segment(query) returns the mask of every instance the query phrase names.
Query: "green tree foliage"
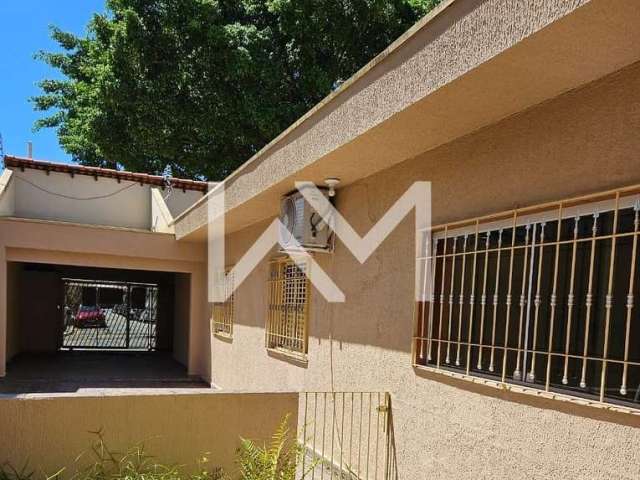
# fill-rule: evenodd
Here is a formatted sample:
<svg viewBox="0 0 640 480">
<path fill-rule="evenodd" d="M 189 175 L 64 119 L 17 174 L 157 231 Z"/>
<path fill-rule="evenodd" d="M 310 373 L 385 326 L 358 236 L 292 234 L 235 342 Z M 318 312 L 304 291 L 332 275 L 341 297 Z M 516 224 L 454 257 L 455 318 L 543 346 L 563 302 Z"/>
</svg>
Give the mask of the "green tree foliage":
<svg viewBox="0 0 640 480">
<path fill-rule="evenodd" d="M 61 72 L 63 79 L 41 81 L 42 94 L 33 99 L 35 108 L 47 114 L 37 122 L 35 128 L 56 128 L 61 146 L 82 164 L 160 173 L 169 165 L 175 175 L 221 180 L 394 40 L 441 0 L 107 0 L 106 14 L 95 14 L 89 23 L 86 36 L 79 37 L 52 27 L 52 36 L 61 47 L 60 52 L 40 52 L 37 57 Z"/>
</svg>

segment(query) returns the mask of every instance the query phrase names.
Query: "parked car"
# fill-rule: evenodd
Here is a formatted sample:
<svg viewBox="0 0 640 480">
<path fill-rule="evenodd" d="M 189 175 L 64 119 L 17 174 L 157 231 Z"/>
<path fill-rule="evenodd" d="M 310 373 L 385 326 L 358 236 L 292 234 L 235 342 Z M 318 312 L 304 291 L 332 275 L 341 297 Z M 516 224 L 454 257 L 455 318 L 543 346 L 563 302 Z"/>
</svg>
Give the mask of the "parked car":
<svg viewBox="0 0 640 480">
<path fill-rule="evenodd" d="M 124 316 L 128 315 L 127 314 L 128 306 L 125 304 L 116 304 L 115 306 L 114 304 L 112 311 L 116 314 Z"/>
<path fill-rule="evenodd" d="M 80 305 L 74 319 L 74 326 L 78 328 L 106 328 L 106 319 L 102 310 L 97 306 L 86 306 Z"/>
</svg>

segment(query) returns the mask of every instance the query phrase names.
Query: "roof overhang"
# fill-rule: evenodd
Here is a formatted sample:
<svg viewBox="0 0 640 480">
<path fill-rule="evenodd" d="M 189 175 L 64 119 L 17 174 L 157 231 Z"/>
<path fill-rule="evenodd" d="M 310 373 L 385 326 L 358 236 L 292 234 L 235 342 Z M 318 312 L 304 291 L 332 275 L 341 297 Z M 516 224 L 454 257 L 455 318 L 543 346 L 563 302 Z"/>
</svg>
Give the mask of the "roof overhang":
<svg viewBox="0 0 640 480">
<path fill-rule="evenodd" d="M 44 171 L 48 174 L 51 172 L 68 174 L 72 176 L 77 175 L 82 175 L 96 178 L 111 178 L 119 181 L 129 181 L 161 187 L 167 186 L 167 179 L 162 176 L 96 167 L 72 164 L 64 164 L 21 157 L 7 155 L 3 158 L 6 168 L 25 170 L 30 169 Z M 208 182 L 185 179 L 169 178 L 172 187 L 184 190 L 190 190 L 199 191 L 204 193 L 208 191 L 209 186 Z"/>
<path fill-rule="evenodd" d="M 445 3 L 416 25 L 346 83 L 288 129 L 224 181 L 227 232 L 235 231 L 276 215 L 280 197 L 293 189 L 296 180 L 314 181 L 320 185 L 325 177 L 339 177 L 343 186 L 382 170 L 611 73 L 640 60 L 640 11 L 636 0 L 548 0 L 515 4 L 505 0 L 453 0 Z M 176 234 L 179 239 L 200 241 L 206 238 L 208 218 L 206 196 L 176 219 Z"/>
</svg>

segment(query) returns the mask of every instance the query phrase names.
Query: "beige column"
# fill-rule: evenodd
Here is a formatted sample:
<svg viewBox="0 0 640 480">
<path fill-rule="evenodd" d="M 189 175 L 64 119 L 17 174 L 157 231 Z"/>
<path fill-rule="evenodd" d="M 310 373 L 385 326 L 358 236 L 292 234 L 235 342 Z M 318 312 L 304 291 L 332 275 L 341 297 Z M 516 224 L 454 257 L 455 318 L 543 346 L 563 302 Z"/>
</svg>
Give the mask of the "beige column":
<svg viewBox="0 0 640 480">
<path fill-rule="evenodd" d="M 7 273 L 6 254 L 4 245 L 0 234 L 0 377 L 4 377 L 6 373 L 6 362 L 7 340 Z"/>
<path fill-rule="evenodd" d="M 189 343 L 188 366 L 189 374 L 197 375 L 210 382 L 212 377 L 211 372 L 211 345 L 210 314 L 208 306 L 207 287 L 207 274 L 206 265 L 202 264 L 192 271 L 190 278 L 190 303 L 189 326 Z"/>
</svg>

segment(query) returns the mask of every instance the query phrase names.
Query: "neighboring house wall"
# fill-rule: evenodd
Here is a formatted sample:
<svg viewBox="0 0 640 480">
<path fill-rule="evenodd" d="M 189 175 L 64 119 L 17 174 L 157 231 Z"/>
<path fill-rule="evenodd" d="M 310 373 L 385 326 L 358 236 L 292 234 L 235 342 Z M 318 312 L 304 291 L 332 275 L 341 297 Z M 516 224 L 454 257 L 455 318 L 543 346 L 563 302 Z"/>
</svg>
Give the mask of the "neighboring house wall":
<svg viewBox="0 0 640 480">
<path fill-rule="evenodd" d="M 171 215 L 175 218 L 176 217 L 197 201 L 202 198 L 203 194 L 202 192 L 189 190 L 184 191 L 178 188 L 174 188 L 170 192 L 166 190 L 161 190 L 162 195 Z"/>
<path fill-rule="evenodd" d="M 12 181 L 15 192 L 15 210 L 13 215 L 18 217 L 64 221 L 93 225 L 103 225 L 145 229 L 152 228 L 152 205 L 151 194 L 152 186 L 124 180 L 119 183 L 116 179 L 97 176 L 97 180 L 92 176 L 54 172 L 48 172 L 28 168 L 23 171 L 17 169 L 13 170 Z M 201 196 L 202 192 L 174 189 L 168 199 L 167 211 L 179 212 Z"/>
<path fill-rule="evenodd" d="M 172 224 L 174 218 L 163 198 L 162 193 L 158 188 L 150 188 L 151 200 L 151 212 L 152 217 L 151 222 L 151 229 L 156 232 L 167 233 L 173 233 L 174 231 Z"/>
<path fill-rule="evenodd" d="M 15 213 L 15 182 L 12 181 L 13 171 L 5 169 L 0 176 L 0 216 L 13 216 Z"/>
<path fill-rule="evenodd" d="M 311 302 L 308 366 L 269 355 L 264 346 L 266 305 L 267 259 L 253 272 L 236 292 L 236 315 L 233 342 L 213 340 L 214 383 L 228 391 L 251 388 L 257 390 L 389 390 L 392 394 L 393 420 L 399 478 L 633 478 L 640 464 L 640 425 L 636 416 L 504 392 L 435 374 L 420 373 L 412 368 L 411 348 L 414 308 L 414 222 L 409 215 L 362 266 L 338 240 L 335 253 L 315 255 L 316 260 L 346 294 L 346 304 L 329 304 L 313 290 Z M 361 235 L 365 234 L 415 180 L 432 181 L 433 224 L 498 212 L 517 207 L 640 183 L 640 108 L 640 64 L 632 67 L 409 160 L 337 191 L 337 208 Z M 263 223 L 228 236 L 228 264 L 236 263 L 268 223 Z"/>
</svg>

